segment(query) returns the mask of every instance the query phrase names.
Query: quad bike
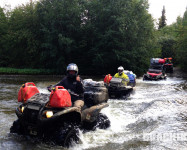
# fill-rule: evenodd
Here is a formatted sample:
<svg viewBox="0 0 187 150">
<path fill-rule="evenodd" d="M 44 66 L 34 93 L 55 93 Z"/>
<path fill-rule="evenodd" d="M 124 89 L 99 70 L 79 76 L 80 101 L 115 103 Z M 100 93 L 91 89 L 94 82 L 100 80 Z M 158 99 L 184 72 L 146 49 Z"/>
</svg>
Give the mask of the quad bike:
<svg viewBox="0 0 187 150">
<path fill-rule="evenodd" d="M 84 100 L 86 105 L 84 107 L 82 111 L 77 107 L 73 107 L 71 101 L 71 94 L 62 86 L 57 86 L 52 90 L 50 95 L 46 94 L 40 93 L 34 83 L 30 82 L 23 85 L 20 89 L 18 95 L 18 102 L 22 102 L 21 105 L 16 108 L 16 114 L 18 118 L 13 124 L 10 130 L 11 133 L 15 133 L 23 135 L 27 135 L 39 138 L 45 142 L 51 141 L 55 144 L 60 145 L 66 147 L 70 147 L 74 143 L 78 143 L 79 139 L 79 130 L 87 131 L 94 130 L 97 128 L 105 129 L 110 126 L 110 122 L 107 116 L 99 112 L 104 108 L 107 107 L 108 94 L 107 90 L 100 86 L 99 87 L 89 86 L 85 92 L 85 98 Z M 103 90 L 96 90 L 101 89 Z"/>
<path fill-rule="evenodd" d="M 160 80 L 164 80 L 162 79 L 166 80 L 167 76 L 166 74 L 162 72 L 162 70 L 153 69 L 149 69 L 147 73 L 148 74 L 144 74 L 143 79 L 144 80 L 151 80 L 149 81 L 156 80 L 154 81 Z"/>
<path fill-rule="evenodd" d="M 164 81 L 167 77 L 166 73 L 165 75 L 165 70 L 164 65 L 165 61 L 164 59 L 156 58 L 152 58 L 151 60 L 151 64 L 149 69 L 148 69 L 147 73 L 143 75 L 143 80 L 155 80 L 155 81 L 159 80 L 163 80 L 164 78 Z"/>
<path fill-rule="evenodd" d="M 107 87 L 109 95 L 109 98 L 121 98 L 125 99 L 130 96 L 130 94 L 133 90 L 133 86 L 127 85 L 124 84 L 124 80 L 122 78 L 118 78 L 112 77 L 109 76 L 109 80 L 106 80 L 106 79 L 108 75 L 106 75 L 104 80 L 105 82 L 105 86 Z"/>
<path fill-rule="evenodd" d="M 171 58 L 164 58 L 165 61 L 164 66 L 166 73 L 173 73 L 173 64 L 171 60 L 173 59 Z"/>
</svg>

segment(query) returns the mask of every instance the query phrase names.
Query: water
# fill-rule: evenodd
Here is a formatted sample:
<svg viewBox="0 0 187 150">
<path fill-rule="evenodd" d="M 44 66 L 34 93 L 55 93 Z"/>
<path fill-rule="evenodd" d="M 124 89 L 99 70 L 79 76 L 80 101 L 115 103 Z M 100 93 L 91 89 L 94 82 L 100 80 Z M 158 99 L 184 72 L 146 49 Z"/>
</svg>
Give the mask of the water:
<svg viewBox="0 0 187 150">
<path fill-rule="evenodd" d="M 187 149 L 187 83 L 186 79 L 175 75 L 169 76 L 167 80 L 163 81 L 142 81 L 142 78 L 137 79 L 137 85 L 132 94 L 127 100 L 121 100 L 109 99 L 109 107 L 102 110 L 102 112 L 108 116 L 111 122 L 111 127 L 106 130 L 99 129 L 93 132 L 89 132 L 84 134 L 80 133 L 81 143 L 69 149 L 74 150 L 106 150 L 143 149 Z M 35 149 L 42 150 L 50 150 L 54 149 L 61 150 L 66 148 L 59 146 L 51 146 L 34 140 L 29 137 L 20 136 L 15 134 L 10 134 L 9 130 L 14 120 L 16 120 L 15 109 L 19 104 L 17 101 L 17 94 L 21 85 L 26 82 L 31 81 L 35 83 L 41 93 L 48 93 L 46 88 L 48 85 L 57 83 L 61 78 L 60 76 L 56 77 L 50 76 L 11 76 L 1 75 L 0 78 L 0 132 L 0 150 L 31 150 Z"/>
</svg>

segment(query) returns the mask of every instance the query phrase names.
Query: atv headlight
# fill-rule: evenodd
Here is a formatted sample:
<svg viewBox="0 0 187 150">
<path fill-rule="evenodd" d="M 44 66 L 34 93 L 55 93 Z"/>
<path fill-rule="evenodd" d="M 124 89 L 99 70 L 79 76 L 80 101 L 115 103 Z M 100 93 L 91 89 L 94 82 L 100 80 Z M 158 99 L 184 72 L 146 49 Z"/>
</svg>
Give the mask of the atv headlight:
<svg viewBox="0 0 187 150">
<path fill-rule="evenodd" d="M 23 105 L 21 108 L 21 112 L 23 113 L 24 109 Z"/>
<path fill-rule="evenodd" d="M 51 111 L 47 111 L 46 113 L 46 117 L 49 118 L 53 116 L 53 112 Z"/>
</svg>

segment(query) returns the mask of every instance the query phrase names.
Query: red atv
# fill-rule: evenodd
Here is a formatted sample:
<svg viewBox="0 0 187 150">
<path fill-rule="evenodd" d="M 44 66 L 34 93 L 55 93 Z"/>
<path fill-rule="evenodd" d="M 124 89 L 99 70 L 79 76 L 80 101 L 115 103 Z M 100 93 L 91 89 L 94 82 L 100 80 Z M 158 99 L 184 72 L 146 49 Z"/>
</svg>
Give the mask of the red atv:
<svg viewBox="0 0 187 150">
<path fill-rule="evenodd" d="M 166 79 L 167 77 L 166 73 L 165 75 L 165 70 L 164 65 L 165 61 L 164 59 L 156 58 L 152 58 L 151 60 L 151 64 L 149 69 L 147 73 L 145 75 L 144 73 L 143 80 L 159 80 Z"/>
</svg>

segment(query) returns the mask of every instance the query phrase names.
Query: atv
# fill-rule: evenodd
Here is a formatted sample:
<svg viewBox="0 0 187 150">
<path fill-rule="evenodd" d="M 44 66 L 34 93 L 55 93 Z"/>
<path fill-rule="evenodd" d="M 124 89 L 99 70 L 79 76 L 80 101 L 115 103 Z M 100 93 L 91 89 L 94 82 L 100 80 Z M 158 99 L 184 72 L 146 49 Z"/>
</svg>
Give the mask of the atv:
<svg viewBox="0 0 187 150">
<path fill-rule="evenodd" d="M 143 80 L 156 80 L 154 81 L 165 79 L 167 78 L 167 74 L 166 76 L 165 71 L 164 65 L 163 65 L 165 61 L 163 60 L 165 59 L 156 58 L 152 58 L 151 60 L 151 64 L 149 68 L 147 73 L 143 75 Z"/>
<path fill-rule="evenodd" d="M 166 73 L 173 73 L 173 63 L 171 62 L 172 58 L 164 58 L 165 61 L 164 66 Z"/>
<path fill-rule="evenodd" d="M 22 102 L 21 105 L 16 108 L 16 114 L 18 118 L 13 124 L 10 130 L 11 133 L 15 133 L 23 135 L 28 135 L 32 137 L 36 137 L 46 142 L 51 142 L 55 144 L 60 145 L 64 147 L 70 147 L 74 143 L 78 143 L 79 139 L 79 131 L 81 130 L 85 132 L 98 128 L 105 129 L 110 126 L 110 122 L 107 116 L 99 112 L 104 108 L 108 106 L 107 102 L 108 98 L 108 93 L 107 89 L 101 86 L 90 86 L 85 88 L 85 105 L 81 111 L 79 107 L 73 107 L 71 101 L 71 94 L 62 86 L 57 86 L 52 90 L 50 94 L 40 93 L 34 83 L 29 83 L 23 84 L 19 91 L 18 96 L 18 102 Z"/>
<path fill-rule="evenodd" d="M 128 85 L 126 85 L 124 84 L 124 80 L 122 78 L 118 78 L 112 77 L 107 85 L 107 83 L 105 83 L 106 88 L 107 87 L 109 95 L 109 98 L 115 98 L 119 99 L 121 98 L 125 99 L 131 95 L 129 94 L 133 91 L 133 87 Z"/>
<path fill-rule="evenodd" d="M 167 77 L 167 75 L 166 74 L 161 71 L 163 70 L 155 69 L 149 69 L 147 73 L 148 74 L 144 74 L 143 79 L 144 80 L 151 80 L 149 81 L 155 80 L 155 81 L 159 80 L 163 80 L 164 78 L 164 81 Z"/>
</svg>

